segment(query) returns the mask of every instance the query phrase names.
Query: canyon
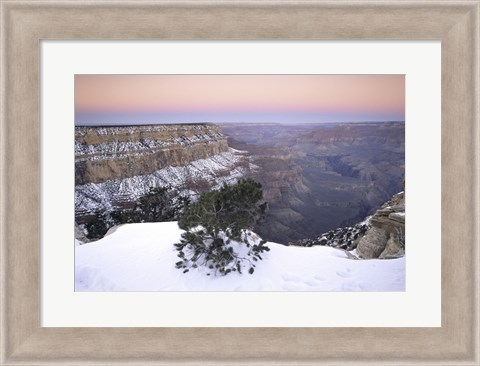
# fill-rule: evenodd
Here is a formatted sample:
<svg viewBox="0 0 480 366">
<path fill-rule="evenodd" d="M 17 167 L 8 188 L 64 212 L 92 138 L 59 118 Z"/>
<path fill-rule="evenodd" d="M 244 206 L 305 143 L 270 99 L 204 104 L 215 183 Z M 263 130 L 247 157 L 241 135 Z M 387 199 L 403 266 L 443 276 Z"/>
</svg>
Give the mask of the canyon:
<svg viewBox="0 0 480 366">
<path fill-rule="evenodd" d="M 374 213 L 376 209 L 396 193 L 403 190 L 402 184 L 405 172 L 405 124 L 401 122 L 367 122 L 361 123 L 287 124 L 268 123 L 260 124 L 230 123 L 221 125 L 223 131 L 229 138 L 229 145 L 235 148 L 247 151 L 251 154 L 252 162 L 260 168 L 250 174 L 264 185 L 264 194 L 269 204 L 269 213 L 263 226 L 257 229 L 258 233 L 269 240 L 285 244 L 314 236 L 336 228 L 355 224 Z"/>
<path fill-rule="evenodd" d="M 374 258 L 385 259 L 389 259 L 401 257 L 405 256 L 405 221 L 406 217 L 405 208 L 405 192 L 403 191 L 394 195 L 370 216 L 361 222 L 351 226 L 337 228 L 324 233 L 314 238 L 309 238 L 289 243 L 291 245 L 304 247 L 321 246 L 327 246 L 344 250 L 349 257 L 356 259 L 370 259 Z"/>
<path fill-rule="evenodd" d="M 229 148 L 226 136 L 222 134 L 218 126 L 211 124 L 173 124 L 167 125 L 116 126 L 110 127 L 75 127 L 75 220 L 79 225 L 95 220 L 98 213 L 108 213 L 118 209 L 133 207 L 139 198 L 147 193 L 152 188 L 169 186 L 183 196 L 194 196 L 200 192 L 220 187 L 223 183 L 232 184 L 247 175 L 248 171 L 256 168 L 250 164 L 248 153 Z"/>
<path fill-rule="evenodd" d="M 264 239 L 284 244 L 314 237 L 339 227 L 353 225 L 373 213 L 394 194 L 402 190 L 404 176 L 405 124 L 401 122 L 366 122 L 360 123 L 286 124 L 270 123 L 179 124 L 159 125 L 75 127 L 75 220 L 80 225 L 93 221 L 99 212 L 110 212 L 119 208 L 129 208 L 152 187 L 171 187 L 181 195 L 193 197 L 204 191 L 217 188 L 224 184 L 234 184 L 240 179 L 250 177 L 262 184 L 265 199 L 270 207 L 263 225 L 255 229 Z"/>
</svg>

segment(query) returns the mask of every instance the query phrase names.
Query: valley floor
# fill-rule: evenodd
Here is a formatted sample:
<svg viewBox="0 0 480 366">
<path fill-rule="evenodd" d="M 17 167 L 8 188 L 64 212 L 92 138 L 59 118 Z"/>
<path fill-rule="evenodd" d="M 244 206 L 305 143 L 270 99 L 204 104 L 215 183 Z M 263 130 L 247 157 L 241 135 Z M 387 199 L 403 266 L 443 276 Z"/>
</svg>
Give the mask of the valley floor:
<svg viewBox="0 0 480 366">
<path fill-rule="evenodd" d="M 258 263 L 255 271 L 252 275 L 235 273 L 219 277 L 206 276 L 201 268 L 191 270 L 185 274 L 174 265 L 178 260 L 173 244 L 179 242 L 182 231 L 178 227 L 176 222 L 125 224 L 111 234 L 98 241 L 75 246 L 75 291 L 405 291 L 405 258 L 386 260 L 357 260 L 349 259 L 344 251 L 329 247 L 317 246 L 308 248 L 282 245 L 269 242 L 270 252 L 263 253 L 264 260 Z"/>
</svg>

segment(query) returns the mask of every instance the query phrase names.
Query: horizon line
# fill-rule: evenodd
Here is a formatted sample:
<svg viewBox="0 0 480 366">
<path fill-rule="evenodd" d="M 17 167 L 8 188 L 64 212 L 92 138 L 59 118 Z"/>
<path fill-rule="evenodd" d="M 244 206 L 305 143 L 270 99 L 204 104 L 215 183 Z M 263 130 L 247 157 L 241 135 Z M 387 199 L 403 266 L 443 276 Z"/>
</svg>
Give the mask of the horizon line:
<svg viewBox="0 0 480 366">
<path fill-rule="evenodd" d="M 405 123 L 405 120 L 387 120 L 371 121 L 365 120 L 367 121 L 333 121 L 311 122 L 283 122 L 261 121 L 254 122 L 234 121 L 211 122 L 207 121 L 195 122 L 171 122 L 149 123 L 142 123 L 144 122 L 126 124 L 108 123 L 75 123 L 75 127 L 114 127 L 137 126 L 145 126 L 168 125 L 204 125 L 211 124 L 209 125 L 222 124 L 242 124 L 249 125 L 264 124 L 287 125 L 307 125 L 330 124 L 340 124 L 347 123 L 351 124 L 378 123 Z"/>
</svg>

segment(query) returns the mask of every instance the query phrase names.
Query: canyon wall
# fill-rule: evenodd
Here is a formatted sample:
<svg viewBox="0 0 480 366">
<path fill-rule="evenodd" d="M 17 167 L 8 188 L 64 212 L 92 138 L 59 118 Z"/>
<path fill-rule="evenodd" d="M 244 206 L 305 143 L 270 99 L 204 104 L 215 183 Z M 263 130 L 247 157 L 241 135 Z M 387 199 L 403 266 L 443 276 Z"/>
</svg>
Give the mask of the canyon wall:
<svg viewBox="0 0 480 366">
<path fill-rule="evenodd" d="M 169 166 L 184 166 L 195 160 L 205 159 L 228 151 L 227 139 L 221 132 L 218 126 L 210 124 L 177 124 L 169 125 L 126 126 L 122 127 L 75 127 L 75 184 L 100 183 L 116 179 L 120 179 L 152 173 Z"/>
<path fill-rule="evenodd" d="M 75 127 L 75 211 L 76 221 L 80 224 L 94 220 L 98 212 L 110 212 L 116 209 L 132 207 L 137 200 L 152 188 L 169 186 L 180 194 L 191 196 L 203 191 L 220 187 L 223 183 L 232 184 L 242 178 L 256 166 L 250 164 L 248 153 L 229 148 L 226 137 L 217 125 L 209 124 L 174 124 L 170 125 L 157 125 L 102 127 Z"/>
</svg>

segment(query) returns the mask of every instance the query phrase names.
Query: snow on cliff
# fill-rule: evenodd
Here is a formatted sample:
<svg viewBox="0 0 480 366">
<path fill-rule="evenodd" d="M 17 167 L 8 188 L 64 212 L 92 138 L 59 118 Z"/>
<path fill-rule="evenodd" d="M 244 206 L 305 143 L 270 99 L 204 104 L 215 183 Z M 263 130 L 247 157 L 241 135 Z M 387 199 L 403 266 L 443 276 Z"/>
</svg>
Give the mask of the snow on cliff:
<svg viewBox="0 0 480 366">
<path fill-rule="evenodd" d="M 77 215 L 93 213 L 97 210 L 113 210 L 112 202 L 133 201 L 145 194 L 153 187 L 159 187 L 170 186 L 176 189 L 180 189 L 187 184 L 189 179 L 214 182 L 212 189 L 218 189 L 224 184 L 234 184 L 246 175 L 248 169 L 238 164 L 246 158 L 246 152 L 229 148 L 228 151 L 208 158 L 195 160 L 184 166 L 167 167 L 150 174 L 135 176 L 122 179 L 110 180 L 103 183 L 91 183 L 75 186 L 75 209 Z M 258 169 L 255 165 L 251 164 L 249 169 Z M 189 192 L 181 192 L 187 194 Z"/>
<path fill-rule="evenodd" d="M 357 260 L 349 259 L 344 251 L 325 246 L 303 247 L 286 246 L 269 242 L 270 252 L 263 254 L 264 260 L 258 263 L 255 272 L 251 275 L 247 273 L 241 274 L 233 273 L 223 277 L 211 277 L 194 268 L 184 275 L 181 270 L 175 268 L 175 264 L 178 260 L 173 244 L 180 241 L 181 232 L 176 222 L 125 224 L 111 234 L 98 241 L 75 246 L 75 291 L 405 291 L 405 258 L 386 260 Z"/>
</svg>

